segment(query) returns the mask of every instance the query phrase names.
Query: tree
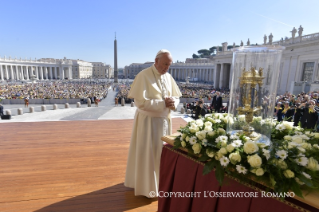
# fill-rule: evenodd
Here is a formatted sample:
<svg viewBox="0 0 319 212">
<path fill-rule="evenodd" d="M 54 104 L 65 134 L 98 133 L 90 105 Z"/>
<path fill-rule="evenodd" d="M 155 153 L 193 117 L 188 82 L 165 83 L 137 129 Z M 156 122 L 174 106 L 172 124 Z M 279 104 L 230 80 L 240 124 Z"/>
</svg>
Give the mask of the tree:
<svg viewBox="0 0 319 212">
<path fill-rule="evenodd" d="M 198 55 L 194 54 L 191 56 L 194 58 L 200 58 Z"/>
<path fill-rule="evenodd" d="M 209 56 L 210 54 L 210 50 L 206 49 L 200 49 L 202 50 L 198 50 L 198 53 L 202 56 Z"/>
</svg>

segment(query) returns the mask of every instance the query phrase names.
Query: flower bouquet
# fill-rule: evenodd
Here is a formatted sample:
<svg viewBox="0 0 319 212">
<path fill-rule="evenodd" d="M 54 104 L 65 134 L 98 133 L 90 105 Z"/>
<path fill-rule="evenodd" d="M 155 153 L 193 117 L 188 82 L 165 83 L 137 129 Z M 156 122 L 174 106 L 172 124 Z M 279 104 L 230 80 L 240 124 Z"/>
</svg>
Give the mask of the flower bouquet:
<svg viewBox="0 0 319 212">
<path fill-rule="evenodd" d="M 271 129 L 271 144 L 257 143 L 258 138 L 254 139 L 254 134 L 247 136 L 239 130 L 235 133 L 231 135 L 226 132 L 226 127 L 229 122 L 232 122 L 233 126 L 240 125 L 244 118 L 239 115 L 235 117 L 230 114 L 216 113 L 188 123 L 185 127 L 182 127 L 178 130 L 181 134 L 175 138 L 174 148 L 178 148 L 182 147 L 187 149 L 189 153 L 198 156 L 198 161 L 206 161 L 203 171 L 204 176 L 215 169 L 215 175 L 219 183 L 222 184 L 225 172 L 233 176 L 243 179 L 247 179 L 252 178 L 259 183 L 267 186 L 271 188 L 276 192 L 287 192 L 291 190 L 298 196 L 302 197 L 301 187 L 315 189 L 319 187 L 319 166 L 318 162 L 319 158 L 319 133 L 307 131 L 299 127 L 294 127 L 292 122 L 283 121 L 279 122 L 259 117 L 255 117 L 251 124 L 257 131 L 261 132 L 266 129 Z"/>
</svg>

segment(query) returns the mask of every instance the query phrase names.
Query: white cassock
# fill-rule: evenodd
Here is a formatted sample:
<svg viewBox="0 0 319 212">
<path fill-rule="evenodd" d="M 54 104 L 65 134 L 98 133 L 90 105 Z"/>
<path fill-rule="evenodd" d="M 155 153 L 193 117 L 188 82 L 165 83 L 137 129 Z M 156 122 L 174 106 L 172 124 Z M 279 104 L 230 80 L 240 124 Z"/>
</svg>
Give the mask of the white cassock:
<svg viewBox="0 0 319 212">
<path fill-rule="evenodd" d="M 175 109 L 179 103 L 179 99 L 182 95 L 175 81 L 169 73 L 162 75 L 161 76 L 153 64 L 152 66 L 140 72 L 136 77 L 131 87 L 128 98 L 134 98 L 134 101 L 137 108 L 135 115 L 129 151 L 124 185 L 135 189 L 135 195 L 141 195 L 151 197 L 149 194 L 152 190 L 158 194 L 160 161 L 163 143 L 161 137 L 172 133 L 172 127 L 170 113 L 170 109 L 166 107 L 163 97 L 173 97 L 175 101 Z"/>
</svg>

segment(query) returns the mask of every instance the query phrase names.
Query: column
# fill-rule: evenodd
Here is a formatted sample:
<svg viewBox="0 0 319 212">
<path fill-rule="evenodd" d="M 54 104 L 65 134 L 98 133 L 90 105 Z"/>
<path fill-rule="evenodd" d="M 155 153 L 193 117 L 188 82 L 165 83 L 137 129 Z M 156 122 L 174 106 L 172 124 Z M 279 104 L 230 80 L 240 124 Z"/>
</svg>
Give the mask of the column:
<svg viewBox="0 0 319 212">
<path fill-rule="evenodd" d="M 4 74 L 2 64 L 0 64 L 0 73 L 1 77 L 0 80 L 4 80 Z"/>
<path fill-rule="evenodd" d="M 53 77 L 53 74 L 52 67 L 49 67 L 50 73 L 50 78 L 52 81 Z"/>
<path fill-rule="evenodd" d="M 72 72 L 72 66 L 70 66 L 69 69 L 69 79 L 73 79 Z"/>
<path fill-rule="evenodd" d="M 220 64 L 216 64 L 216 72 L 215 70 L 213 79 L 214 83 L 214 86 L 217 90 L 219 88 L 219 84 L 220 70 Z"/>
<path fill-rule="evenodd" d="M 224 76 L 224 70 L 223 69 L 224 65 L 222 62 L 220 72 L 220 77 L 219 88 L 223 88 L 224 86 L 224 78 L 223 80 Z"/>
<path fill-rule="evenodd" d="M 35 74 L 37 79 L 39 79 L 39 72 L 38 74 L 39 70 L 39 66 L 37 66 L 35 67 L 36 73 L 37 74 Z"/>
<path fill-rule="evenodd" d="M 26 66 L 26 80 L 29 80 L 30 75 L 29 70 L 29 66 Z M 31 68 L 31 67 L 30 66 L 30 68 Z"/>
<path fill-rule="evenodd" d="M 64 70 L 63 69 L 65 68 L 61 67 L 60 70 L 60 79 L 64 80 L 62 79 L 66 78 L 64 76 Z"/>
<path fill-rule="evenodd" d="M 11 64 L 10 66 L 10 70 L 11 76 L 11 80 L 14 80 L 13 69 Z"/>
<path fill-rule="evenodd" d="M 40 67 L 40 77 L 42 81 L 44 78 L 44 67 Z"/>
<path fill-rule="evenodd" d="M 57 67 L 54 68 L 55 75 L 55 79 L 58 79 L 57 71 Z"/>
</svg>

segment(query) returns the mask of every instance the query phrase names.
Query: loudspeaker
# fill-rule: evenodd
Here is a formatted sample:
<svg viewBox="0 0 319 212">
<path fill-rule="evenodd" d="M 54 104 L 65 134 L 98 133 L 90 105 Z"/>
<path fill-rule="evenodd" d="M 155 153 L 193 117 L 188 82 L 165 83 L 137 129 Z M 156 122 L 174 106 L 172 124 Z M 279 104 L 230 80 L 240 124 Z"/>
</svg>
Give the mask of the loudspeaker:
<svg viewBox="0 0 319 212">
<path fill-rule="evenodd" d="M 11 115 L 3 115 L 2 114 L 1 119 L 11 119 Z"/>
</svg>

